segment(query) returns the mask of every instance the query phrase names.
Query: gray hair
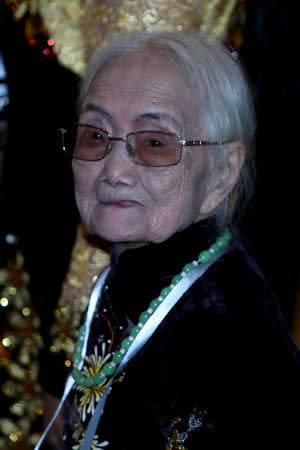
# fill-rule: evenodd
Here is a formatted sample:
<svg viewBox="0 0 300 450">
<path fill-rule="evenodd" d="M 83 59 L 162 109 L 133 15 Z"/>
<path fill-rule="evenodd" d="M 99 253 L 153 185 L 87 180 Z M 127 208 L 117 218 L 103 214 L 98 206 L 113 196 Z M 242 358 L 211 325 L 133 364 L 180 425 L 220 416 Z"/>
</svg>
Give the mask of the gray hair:
<svg viewBox="0 0 300 450">
<path fill-rule="evenodd" d="M 215 214 L 220 228 L 224 227 L 233 218 L 235 211 L 242 211 L 252 196 L 255 174 L 254 152 L 255 118 L 254 108 L 248 82 L 243 68 L 236 56 L 229 51 L 225 46 L 200 32 L 142 32 L 126 33 L 111 41 L 109 45 L 96 51 L 88 63 L 86 73 L 83 79 L 79 99 L 79 109 L 87 94 L 95 76 L 105 65 L 118 56 L 129 54 L 142 49 L 164 57 L 178 67 L 192 84 L 199 107 L 199 123 L 202 139 L 220 142 L 219 151 L 214 147 L 209 147 L 210 165 L 211 176 L 216 167 L 221 167 L 226 159 L 227 146 L 221 143 L 241 140 L 246 148 L 246 157 L 237 182 L 228 196 L 219 207 Z"/>
</svg>

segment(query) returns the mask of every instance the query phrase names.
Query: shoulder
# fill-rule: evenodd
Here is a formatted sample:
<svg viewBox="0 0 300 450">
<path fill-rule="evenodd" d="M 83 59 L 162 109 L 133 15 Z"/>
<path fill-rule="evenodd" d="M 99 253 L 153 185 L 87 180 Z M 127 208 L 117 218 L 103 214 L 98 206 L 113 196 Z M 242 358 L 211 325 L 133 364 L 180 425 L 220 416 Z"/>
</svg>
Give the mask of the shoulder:
<svg viewBox="0 0 300 450">
<path fill-rule="evenodd" d="M 187 294 L 187 298 L 190 297 L 190 301 L 196 300 L 195 305 L 201 309 L 214 309 L 216 313 L 233 315 L 238 314 L 256 312 L 258 315 L 260 310 L 263 310 L 271 315 L 281 318 L 281 313 L 276 299 L 272 289 L 267 282 L 261 270 L 255 261 L 240 243 L 233 241 L 230 245 L 227 252 L 208 269 L 203 276 L 196 281 Z"/>
<path fill-rule="evenodd" d="M 227 252 L 208 269 L 203 276 L 195 282 L 178 303 L 165 322 L 164 327 L 172 342 L 179 335 L 181 342 L 189 343 L 189 349 L 202 348 L 203 352 L 210 355 L 217 354 L 226 355 L 233 360 L 238 357 L 240 361 L 259 361 L 264 364 L 272 360 L 279 364 L 292 365 L 299 375 L 299 351 L 293 340 L 273 291 L 266 281 L 262 272 L 254 260 L 239 243 L 234 241 L 229 247 Z"/>
</svg>

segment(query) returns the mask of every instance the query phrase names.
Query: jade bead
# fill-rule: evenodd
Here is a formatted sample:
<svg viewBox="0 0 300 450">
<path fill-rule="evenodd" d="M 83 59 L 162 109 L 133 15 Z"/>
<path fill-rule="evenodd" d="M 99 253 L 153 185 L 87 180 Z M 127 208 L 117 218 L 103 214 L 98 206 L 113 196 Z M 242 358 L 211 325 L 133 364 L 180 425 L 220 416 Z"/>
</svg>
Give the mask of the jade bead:
<svg viewBox="0 0 300 450">
<path fill-rule="evenodd" d="M 82 341 L 77 341 L 76 344 L 75 348 L 75 352 L 77 352 L 81 353 L 83 346 L 84 342 Z"/>
<path fill-rule="evenodd" d="M 171 288 L 170 287 L 166 287 L 162 289 L 160 293 L 160 295 L 164 300 L 171 291 Z"/>
<path fill-rule="evenodd" d="M 139 321 L 144 324 L 147 322 L 151 314 L 147 311 L 144 311 L 144 313 L 143 311 L 139 317 Z"/>
<path fill-rule="evenodd" d="M 94 385 L 94 381 L 92 377 L 84 377 L 83 384 L 84 386 L 88 387 L 92 387 Z"/>
<path fill-rule="evenodd" d="M 229 241 L 230 240 L 232 236 L 231 232 L 230 232 L 227 228 L 223 234 L 223 237 Z"/>
<path fill-rule="evenodd" d="M 77 385 L 78 384 L 83 384 L 84 380 L 84 377 L 79 369 L 73 369 L 72 371 L 72 375 Z"/>
<path fill-rule="evenodd" d="M 72 370 L 72 375 L 74 379 L 79 378 L 77 377 L 81 376 L 81 371 L 78 369 L 76 368 Z"/>
<path fill-rule="evenodd" d="M 119 351 L 116 351 L 115 354 L 114 354 L 112 359 L 115 364 L 120 364 L 123 359 L 125 355 L 126 354 Z"/>
<path fill-rule="evenodd" d="M 86 328 L 84 325 L 80 327 L 79 330 L 79 336 L 85 336 L 86 332 Z"/>
<path fill-rule="evenodd" d="M 159 306 L 161 302 L 157 299 L 155 299 L 151 301 L 150 305 L 149 305 L 152 310 L 155 311 Z"/>
<path fill-rule="evenodd" d="M 103 366 L 102 370 L 105 375 L 108 376 L 112 375 L 115 371 L 116 369 L 116 365 L 111 363 L 110 361 L 109 363 L 107 363 Z"/>
<path fill-rule="evenodd" d="M 172 284 L 175 285 L 179 282 L 180 282 L 183 277 L 181 277 L 183 276 L 179 274 L 175 276 L 174 276 L 171 281 Z"/>
<path fill-rule="evenodd" d="M 133 327 L 130 333 L 133 337 L 136 337 L 138 333 L 139 333 L 141 329 L 140 327 L 136 325 L 136 326 Z"/>
<path fill-rule="evenodd" d="M 132 340 L 128 339 L 130 338 L 125 338 L 122 342 L 121 346 L 124 350 L 128 350 L 132 343 Z"/>
<path fill-rule="evenodd" d="M 82 360 L 82 356 L 81 353 L 77 352 L 75 353 L 74 353 L 72 357 L 72 361 L 73 363 L 80 362 Z"/>
<path fill-rule="evenodd" d="M 211 245 L 210 248 L 213 253 L 214 254 L 218 253 L 220 250 L 220 246 L 217 244 L 215 243 Z"/>
<path fill-rule="evenodd" d="M 228 242 L 225 238 L 221 236 L 222 237 L 219 237 L 216 241 L 216 242 L 219 246 L 222 249 L 226 248 L 227 244 L 228 246 Z"/>
<path fill-rule="evenodd" d="M 183 267 L 182 272 L 184 272 L 186 274 L 190 272 L 191 270 L 195 268 L 195 265 L 192 263 L 188 263 Z"/>
<path fill-rule="evenodd" d="M 198 258 L 201 263 L 205 263 L 211 260 L 212 256 L 212 254 L 207 250 L 205 250 L 200 253 Z"/>
<path fill-rule="evenodd" d="M 93 378 L 95 384 L 101 384 L 106 381 L 106 377 L 104 373 L 102 372 L 98 372 L 100 373 L 95 374 Z"/>
</svg>

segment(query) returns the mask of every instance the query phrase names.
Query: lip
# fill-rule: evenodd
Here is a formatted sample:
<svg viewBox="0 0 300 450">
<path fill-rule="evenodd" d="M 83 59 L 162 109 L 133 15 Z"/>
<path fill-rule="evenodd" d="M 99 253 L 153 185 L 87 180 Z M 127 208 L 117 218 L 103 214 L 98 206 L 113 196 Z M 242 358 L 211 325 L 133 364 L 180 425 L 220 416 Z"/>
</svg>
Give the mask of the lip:
<svg viewBox="0 0 300 450">
<path fill-rule="evenodd" d="M 118 200 L 116 201 L 102 201 L 101 203 L 106 206 L 110 206 L 122 208 L 129 208 L 137 205 L 137 203 L 136 201 L 128 200 Z"/>
</svg>

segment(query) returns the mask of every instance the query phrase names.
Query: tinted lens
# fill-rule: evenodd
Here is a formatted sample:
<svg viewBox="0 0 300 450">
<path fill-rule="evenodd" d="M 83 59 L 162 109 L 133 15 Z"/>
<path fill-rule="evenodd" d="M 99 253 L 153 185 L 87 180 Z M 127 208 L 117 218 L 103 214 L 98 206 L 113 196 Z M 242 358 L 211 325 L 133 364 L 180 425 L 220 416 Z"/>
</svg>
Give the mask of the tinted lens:
<svg viewBox="0 0 300 450">
<path fill-rule="evenodd" d="M 75 158 L 85 160 L 90 160 L 90 161 L 102 159 L 105 155 L 107 149 L 109 138 L 108 134 L 103 130 L 96 127 L 89 126 L 85 125 L 78 125 L 77 130 L 77 134 L 75 138 L 74 148 L 72 156 Z"/>
<path fill-rule="evenodd" d="M 141 132 L 133 133 L 129 134 L 127 140 L 130 154 L 135 162 L 142 165 L 156 167 L 173 165 L 178 163 L 180 158 L 181 146 L 178 136 L 171 133 L 151 131 L 143 131 Z"/>
</svg>

